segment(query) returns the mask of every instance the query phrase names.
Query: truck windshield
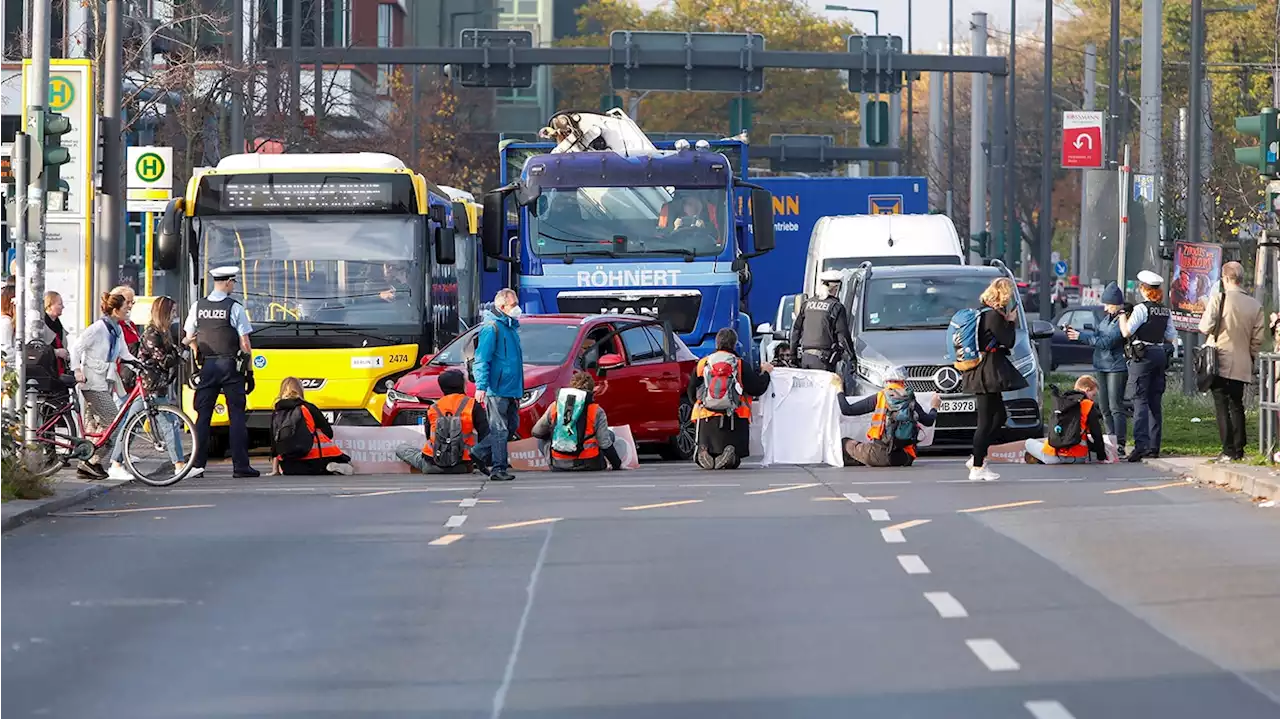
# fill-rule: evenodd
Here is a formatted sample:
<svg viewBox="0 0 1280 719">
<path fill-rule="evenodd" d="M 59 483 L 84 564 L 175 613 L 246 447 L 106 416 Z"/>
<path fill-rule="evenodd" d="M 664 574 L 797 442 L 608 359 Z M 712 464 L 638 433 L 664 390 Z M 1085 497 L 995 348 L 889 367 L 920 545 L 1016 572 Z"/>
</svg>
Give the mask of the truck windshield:
<svg viewBox="0 0 1280 719">
<path fill-rule="evenodd" d="M 715 256 L 724 249 L 729 229 L 728 190 L 722 189 L 640 186 L 618 187 L 545 188 L 530 212 L 530 230 L 533 250 L 539 256 L 624 256 L 670 254 L 696 256 Z"/>
<path fill-rule="evenodd" d="M 256 325 L 295 322 L 341 325 L 420 325 L 426 280 L 421 262 L 421 216 L 260 216 L 248 217 L 203 217 L 199 225 L 202 294 L 213 289 L 207 270 L 226 265 L 242 268 L 235 296 L 243 302 L 251 320 Z"/>
<path fill-rule="evenodd" d="M 871 277 L 863 294 L 862 331 L 879 331 L 913 329 L 945 329 L 955 313 L 962 309 L 978 307 L 981 294 L 995 277 L 986 273 L 963 276 L 922 277 Z"/>
</svg>

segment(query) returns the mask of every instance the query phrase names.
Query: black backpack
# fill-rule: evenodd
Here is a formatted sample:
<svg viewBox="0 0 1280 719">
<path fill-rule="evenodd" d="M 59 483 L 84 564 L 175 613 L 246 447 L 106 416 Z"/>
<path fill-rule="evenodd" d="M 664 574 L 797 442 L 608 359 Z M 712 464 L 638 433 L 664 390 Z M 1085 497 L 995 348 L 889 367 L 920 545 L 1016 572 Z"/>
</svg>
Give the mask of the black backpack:
<svg viewBox="0 0 1280 719">
<path fill-rule="evenodd" d="M 315 433 L 307 428 L 305 405 L 300 403 L 286 411 L 275 426 L 273 433 L 273 446 L 277 455 L 283 459 L 289 459 L 296 460 L 305 458 L 311 451 L 315 443 Z"/>
<path fill-rule="evenodd" d="M 1053 398 L 1053 413 L 1047 439 L 1049 445 L 1056 449 L 1069 449 L 1082 443 L 1084 434 L 1081 404 L 1086 398 L 1084 393 L 1074 389 L 1062 393 L 1055 385 L 1050 387 Z"/>
<path fill-rule="evenodd" d="M 470 397 L 466 397 L 460 403 L 455 412 L 443 412 L 438 405 L 432 407 L 432 411 L 439 413 L 431 429 L 432 462 L 439 468 L 453 468 L 463 462 L 466 447 L 462 421 L 462 416 L 472 401 Z"/>
</svg>

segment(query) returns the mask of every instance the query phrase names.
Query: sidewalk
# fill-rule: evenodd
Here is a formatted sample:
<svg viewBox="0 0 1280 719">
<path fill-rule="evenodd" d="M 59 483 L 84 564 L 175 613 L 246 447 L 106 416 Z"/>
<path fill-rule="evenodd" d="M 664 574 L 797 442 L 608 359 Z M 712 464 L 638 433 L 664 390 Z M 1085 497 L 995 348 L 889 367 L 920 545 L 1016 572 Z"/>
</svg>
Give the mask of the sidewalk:
<svg viewBox="0 0 1280 719">
<path fill-rule="evenodd" d="M 3 516 L 0 531 L 7 532 L 25 523 L 82 502 L 115 488 L 130 481 L 109 479 L 90 481 L 79 479 L 74 469 L 63 469 L 55 479 L 54 487 L 55 493 L 48 497 L 36 500 L 11 500 L 0 505 Z"/>
<path fill-rule="evenodd" d="M 1244 494 L 1255 500 L 1280 499 L 1280 468 L 1242 464 L 1214 464 L 1204 457 L 1173 457 L 1143 460 L 1147 465 L 1192 479 L 1196 482 L 1221 486 Z"/>
</svg>

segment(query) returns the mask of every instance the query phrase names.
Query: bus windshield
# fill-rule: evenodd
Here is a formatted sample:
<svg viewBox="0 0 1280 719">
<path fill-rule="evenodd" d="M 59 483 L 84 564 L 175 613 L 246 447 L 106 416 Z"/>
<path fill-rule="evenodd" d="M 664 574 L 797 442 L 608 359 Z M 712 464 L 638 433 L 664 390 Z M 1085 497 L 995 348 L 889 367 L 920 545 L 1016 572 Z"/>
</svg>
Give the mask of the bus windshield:
<svg viewBox="0 0 1280 719">
<path fill-rule="evenodd" d="M 724 250 L 732 220 L 728 212 L 728 190 L 719 188 L 688 188 L 653 186 L 618 187 L 544 188 L 534 206 L 529 208 L 531 246 L 538 256 L 571 256 L 604 257 L 652 255 L 716 256 Z"/>
<path fill-rule="evenodd" d="M 202 294 L 212 290 L 208 269 L 226 265 L 242 268 L 235 296 L 244 303 L 251 321 L 257 324 L 296 322 L 341 325 L 421 325 L 426 279 L 423 272 L 423 218 L 415 216 L 255 216 L 204 217 L 199 224 Z"/>
</svg>

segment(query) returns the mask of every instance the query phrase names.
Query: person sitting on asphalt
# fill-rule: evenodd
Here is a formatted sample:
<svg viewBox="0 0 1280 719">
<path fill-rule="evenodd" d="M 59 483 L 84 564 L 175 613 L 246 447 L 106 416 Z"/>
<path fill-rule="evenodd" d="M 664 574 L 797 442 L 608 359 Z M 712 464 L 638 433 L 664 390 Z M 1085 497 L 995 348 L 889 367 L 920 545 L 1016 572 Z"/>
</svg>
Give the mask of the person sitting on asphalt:
<svg viewBox="0 0 1280 719">
<path fill-rule="evenodd" d="M 400 445 L 395 453 L 398 458 L 425 474 L 469 474 L 478 468 L 483 473 L 486 469 L 475 451 L 477 443 L 489 435 L 490 427 L 487 414 L 483 405 L 465 393 L 466 377 L 460 370 L 452 369 L 441 374 L 438 381 L 443 397 L 432 404 L 427 411 L 427 421 L 424 425 L 426 436 L 425 444 L 420 448 L 409 445 Z"/>
<path fill-rule="evenodd" d="M 604 409 L 594 402 L 594 381 L 590 374 L 577 370 L 570 380 L 570 387 L 559 390 L 556 402 L 550 406 L 533 427 L 531 435 L 539 440 L 539 449 L 550 458 L 551 471 L 603 471 L 607 464 L 614 470 L 621 469 L 622 461 L 617 451 L 614 434 L 610 429 Z"/>
<path fill-rule="evenodd" d="M 930 408 L 927 412 L 916 399 L 913 391 L 907 388 L 905 372 L 897 366 L 885 375 L 885 388 L 876 394 L 851 403 L 843 394 L 837 395 L 842 415 L 857 416 L 874 412 L 871 426 L 867 434 L 869 442 L 862 442 L 847 438 L 842 441 L 845 466 L 895 467 L 912 465 L 916 456 L 916 446 L 919 440 L 919 425 L 931 426 L 935 423 L 940 400 L 939 395 L 934 395 Z"/>
<path fill-rule="evenodd" d="M 341 451 L 333 442 L 334 431 L 329 421 L 315 405 L 305 400 L 301 381 L 293 376 L 282 380 L 272 416 L 272 457 L 276 475 L 350 475 L 354 473 L 350 457 Z"/>
<path fill-rule="evenodd" d="M 763 362 L 759 374 L 736 354 L 737 334 L 731 327 L 718 330 L 715 340 L 716 351 L 698 361 L 687 393 L 695 404 L 691 417 L 696 424 L 697 447 L 694 460 L 701 469 L 736 469 L 749 454 L 750 444 L 751 398 L 761 396 L 769 387 L 773 365 Z"/>
<path fill-rule="evenodd" d="M 1059 394 L 1054 387 L 1054 425 L 1048 428 L 1049 435 L 1047 439 L 1027 439 L 1025 452 L 1031 461 L 1046 464 L 1070 464 L 1091 462 L 1091 451 L 1097 462 L 1105 463 L 1109 461 L 1104 440 L 1104 424 L 1101 410 L 1097 402 L 1099 384 L 1092 376 L 1084 375 L 1077 379 L 1073 390 Z"/>
</svg>

